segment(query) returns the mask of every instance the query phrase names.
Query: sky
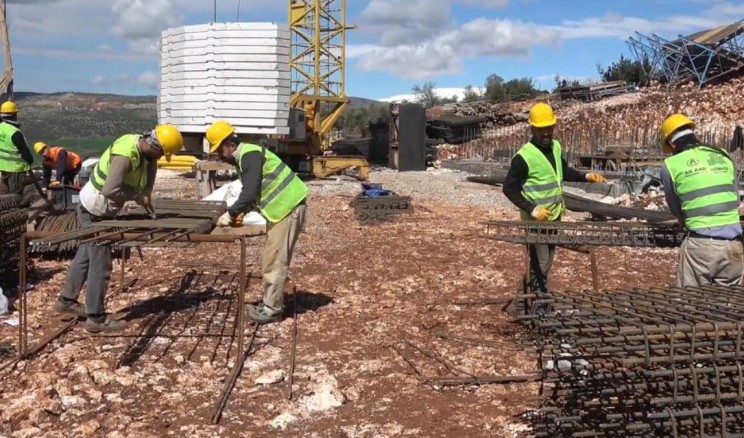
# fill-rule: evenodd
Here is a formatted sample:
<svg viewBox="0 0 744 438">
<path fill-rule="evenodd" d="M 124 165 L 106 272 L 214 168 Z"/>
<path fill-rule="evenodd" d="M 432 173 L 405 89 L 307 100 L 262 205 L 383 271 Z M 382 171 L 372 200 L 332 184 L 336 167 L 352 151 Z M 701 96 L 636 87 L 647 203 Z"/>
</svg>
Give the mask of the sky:
<svg viewBox="0 0 744 438">
<path fill-rule="evenodd" d="M 670 38 L 744 19 L 744 1 L 712 0 L 624 0 L 618 1 L 558 0 L 348 0 L 347 22 L 357 27 L 347 33 L 346 95 L 376 99 L 409 93 L 414 85 L 430 81 L 438 87 L 482 86 L 487 75 L 496 74 L 506 79 L 530 77 L 542 88 L 553 89 L 556 73 L 565 78 L 585 80 L 598 79 L 597 64 L 607 65 L 623 55 L 631 56 L 626 41 L 635 31 Z M 161 31 L 171 27 L 207 23 L 213 20 L 214 2 L 207 0 L 7 0 L 7 11 L 14 69 L 14 90 L 19 91 L 50 92 L 66 91 L 144 95 L 156 95 L 159 78 L 159 42 Z M 217 22 L 287 22 L 287 0 L 217 0 Z"/>
</svg>

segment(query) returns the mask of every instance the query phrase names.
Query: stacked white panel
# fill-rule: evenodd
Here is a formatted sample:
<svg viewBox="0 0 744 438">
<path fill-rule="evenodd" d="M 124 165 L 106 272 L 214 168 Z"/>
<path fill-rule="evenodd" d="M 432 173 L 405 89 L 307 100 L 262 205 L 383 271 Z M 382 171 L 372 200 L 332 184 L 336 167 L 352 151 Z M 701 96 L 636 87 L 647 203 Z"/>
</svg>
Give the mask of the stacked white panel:
<svg viewBox="0 0 744 438">
<path fill-rule="evenodd" d="M 168 29 L 161 34 L 161 45 L 160 86 L 158 100 L 158 118 L 160 123 L 172 123 L 185 133 L 204 133 L 209 125 L 216 120 L 226 120 L 235 126 L 238 133 L 263 134 L 289 134 L 289 103 L 291 90 L 289 61 L 290 47 L 290 33 L 287 25 L 271 23 L 212 23 Z"/>
</svg>

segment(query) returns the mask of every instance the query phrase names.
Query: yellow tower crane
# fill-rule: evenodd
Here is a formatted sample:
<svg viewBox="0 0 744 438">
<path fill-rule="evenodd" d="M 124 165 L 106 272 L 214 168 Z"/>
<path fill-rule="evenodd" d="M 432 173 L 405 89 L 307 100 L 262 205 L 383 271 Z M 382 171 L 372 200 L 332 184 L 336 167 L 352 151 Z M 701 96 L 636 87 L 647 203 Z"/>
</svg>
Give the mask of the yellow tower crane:
<svg viewBox="0 0 744 438">
<path fill-rule="evenodd" d="M 346 31 L 355 28 L 346 24 L 346 0 L 289 0 L 289 23 L 291 39 L 290 64 L 292 85 L 291 106 L 305 111 L 306 139 L 286 142 L 286 155 L 297 157 L 301 167 L 308 166 L 304 169 L 317 177 L 327 177 L 353 167 L 358 168 L 360 179 L 368 179 L 369 165 L 364 157 L 328 155 L 331 140 L 330 135 L 335 124 L 350 103 L 345 90 L 346 60 L 345 56 L 346 40 Z"/>
</svg>

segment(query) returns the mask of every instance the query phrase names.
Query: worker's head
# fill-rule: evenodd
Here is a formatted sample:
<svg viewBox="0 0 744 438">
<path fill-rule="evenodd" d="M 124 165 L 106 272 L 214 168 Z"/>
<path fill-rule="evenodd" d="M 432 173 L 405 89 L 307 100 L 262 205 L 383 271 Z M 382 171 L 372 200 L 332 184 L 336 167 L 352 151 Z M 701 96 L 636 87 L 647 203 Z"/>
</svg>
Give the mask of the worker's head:
<svg viewBox="0 0 744 438">
<path fill-rule="evenodd" d="M 46 155 L 49 148 L 48 148 L 46 143 L 40 141 L 35 143 L 33 147 L 35 152 L 36 153 L 41 156 L 45 156 Z"/>
<path fill-rule="evenodd" d="M 14 121 L 17 120 L 17 105 L 12 101 L 4 101 L 0 107 L 0 118 L 6 119 Z"/>
<path fill-rule="evenodd" d="M 689 118 L 682 114 L 678 113 L 676 114 L 672 114 L 663 121 L 660 128 L 660 137 L 663 144 L 663 151 L 666 153 L 678 152 L 682 143 L 680 140 L 686 137 L 693 135 L 696 124 Z"/>
<path fill-rule="evenodd" d="M 145 157 L 158 159 L 164 156 L 168 162 L 171 156 L 181 150 L 183 146 L 183 138 L 181 133 L 175 126 L 168 124 L 159 124 L 142 138 L 145 144 L 141 149 Z"/>
<path fill-rule="evenodd" d="M 556 123 L 556 118 L 552 108 L 547 103 L 536 103 L 530 110 L 529 115 L 529 122 L 531 129 L 532 138 L 542 147 L 550 147 L 553 141 L 554 131 Z"/>
<path fill-rule="evenodd" d="M 210 146 L 210 153 L 217 152 L 221 160 L 235 164 L 236 161 L 233 155 L 239 146 L 240 142 L 234 128 L 229 122 L 222 120 L 217 120 L 206 130 L 206 138 Z"/>
</svg>

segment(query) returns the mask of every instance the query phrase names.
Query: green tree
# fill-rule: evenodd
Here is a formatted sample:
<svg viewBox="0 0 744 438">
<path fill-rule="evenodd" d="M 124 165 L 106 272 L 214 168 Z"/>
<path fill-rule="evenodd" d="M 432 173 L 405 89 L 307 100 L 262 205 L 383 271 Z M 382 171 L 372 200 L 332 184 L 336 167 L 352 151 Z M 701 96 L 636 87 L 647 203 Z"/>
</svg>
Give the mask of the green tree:
<svg viewBox="0 0 744 438">
<path fill-rule="evenodd" d="M 464 90 L 463 98 L 463 102 L 468 102 L 476 100 L 480 98 L 481 97 L 479 93 L 471 86 L 473 85 L 467 85 Z"/>
<path fill-rule="evenodd" d="M 621 55 L 618 61 L 611 63 L 608 67 L 604 68 L 601 64 L 597 63 L 597 69 L 600 76 L 604 82 L 619 81 L 625 81 L 637 84 L 645 84 L 648 79 L 647 72 L 651 71 L 651 64 L 649 59 L 645 57 L 640 60 L 632 60 Z"/>
<path fill-rule="evenodd" d="M 418 84 L 412 87 L 412 91 L 415 96 L 415 101 L 418 103 L 423 104 L 425 108 L 430 108 L 438 105 L 442 103 L 442 99 L 437 95 L 435 91 L 435 87 L 436 87 L 434 82 L 428 81 L 421 85 Z"/>
<path fill-rule="evenodd" d="M 504 102 L 532 98 L 544 93 L 536 87 L 534 81 L 530 78 L 517 78 L 506 81 L 498 75 L 492 74 L 487 77 L 485 83 L 485 97 L 490 102 Z"/>
</svg>

